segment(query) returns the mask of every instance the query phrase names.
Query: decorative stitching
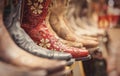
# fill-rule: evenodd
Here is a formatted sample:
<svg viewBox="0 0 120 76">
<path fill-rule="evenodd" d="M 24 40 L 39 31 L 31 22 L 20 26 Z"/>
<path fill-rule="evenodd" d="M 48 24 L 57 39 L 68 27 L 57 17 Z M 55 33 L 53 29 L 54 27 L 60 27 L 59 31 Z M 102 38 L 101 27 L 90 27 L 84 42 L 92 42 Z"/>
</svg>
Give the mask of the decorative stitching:
<svg viewBox="0 0 120 76">
<path fill-rule="evenodd" d="M 43 6 L 41 3 L 43 3 L 43 0 L 37 0 L 37 2 L 33 2 L 30 0 L 28 0 L 27 6 L 28 5 L 32 7 L 30 8 L 32 11 L 32 13 L 37 14 L 41 14 L 43 11 L 42 12 Z"/>
<path fill-rule="evenodd" d="M 50 48 L 51 46 L 49 39 L 43 39 L 43 37 L 40 41 L 39 46 L 41 46 L 45 48 Z"/>
</svg>

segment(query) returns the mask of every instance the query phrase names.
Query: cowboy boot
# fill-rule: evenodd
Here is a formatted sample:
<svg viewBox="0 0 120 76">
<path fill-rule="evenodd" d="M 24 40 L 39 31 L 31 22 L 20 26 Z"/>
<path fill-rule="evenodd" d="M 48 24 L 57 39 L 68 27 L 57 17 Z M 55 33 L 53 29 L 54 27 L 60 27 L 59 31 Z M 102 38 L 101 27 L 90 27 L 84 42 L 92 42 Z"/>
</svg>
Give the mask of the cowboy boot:
<svg viewBox="0 0 120 76">
<path fill-rule="evenodd" d="M 105 31 L 101 29 L 98 28 L 98 21 L 97 21 L 97 17 L 96 16 L 93 16 L 91 15 L 89 16 L 89 14 L 90 12 L 89 11 L 90 11 L 88 7 L 88 11 L 89 13 L 86 13 L 86 18 L 84 18 L 83 19 L 80 16 L 81 11 L 83 11 L 83 9 L 79 7 L 82 7 L 82 5 L 85 3 L 87 5 L 89 6 L 89 2 L 83 0 L 83 1 L 81 0 L 81 1 L 75 0 L 70 3 L 73 4 L 74 7 L 75 7 L 75 10 L 74 10 L 74 22 L 77 24 L 77 26 L 86 30 L 90 30 L 91 32 L 89 34 L 87 34 L 88 36 L 93 36 L 93 37 L 99 36 L 99 35 L 105 35 Z M 77 10 L 79 10 L 77 11 Z M 82 2 L 83 2 L 83 3 Z M 82 3 L 82 4 L 81 3 Z M 83 34 L 84 34 L 84 33 Z M 79 35 L 79 34 L 78 35 Z"/>
<path fill-rule="evenodd" d="M 21 5 L 20 3 L 15 7 L 17 8 L 12 8 L 15 6 L 10 6 L 12 7 L 11 9 L 11 13 L 7 19 L 6 17 L 5 23 L 8 30 L 15 42 L 23 49 L 31 53 L 41 57 L 53 59 L 66 60 L 70 60 L 72 58 L 71 54 L 54 51 L 51 51 L 38 46 L 38 44 L 37 46 L 34 42 L 26 33 L 20 26 L 20 15 L 21 9 Z"/>
<path fill-rule="evenodd" d="M 73 42 L 73 41 L 68 41 L 68 40 L 65 40 L 59 37 L 58 38 L 60 38 L 60 39 L 62 43 L 66 44 L 67 45 L 69 46 L 80 48 L 83 46 L 80 42 Z M 56 34 L 55 31 L 52 29 L 51 25 L 49 24 L 49 21 L 50 21 L 51 24 L 52 22 L 56 22 L 56 23 L 54 23 L 56 25 L 56 23 L 59 23 L 56 21 L 55 15 L 52 16 L 52 15 L 50 15 L 50 20 L 49 20 L 49 15 L 46 20 L 49 20 L 49 21 L 45 21 L 48 22 L 47 25 L 52 32 L 55 33 L 55 36 Z M 96 38 L 86 37 L 86 36 L 85 37 L 83 36 L 80 37 L 80 38 L 83 38 L 88 40 L 89 39 L 89 40 L 94 40 L 97 41 L 97 39 Z M 58 28 L 58 29 L 60 29 Z M 58 12 L 59 13 L 59 12 Z M 49 14 L 50 14 L 50 13 Z M 69 24 L 69 23 L 68 23 Z M 54 26 L 53 26 L 54 27 Z M 61 32 L 60 32 L 61 33 Z"/>
<path fill-rule="evenodd" d="M 86 30 L 83 30 L 83 28 L 79 28 L 75 22 L 75 17 L 74 17 L 75 16 L 74 13 L 76 13 L 74 11 L 78 12 L 75 9 L 77 8 L 75 7 L 75 2 L 77 3 L 76 0 L 73 1 L 73 0 L 71 0 L 70 4 L 69 4 L 69 8 L 67 9 L 68 11 L 67 11 L 67 16 L 66 16 L 67 20 L 65 19 L 65 21 L 66 23 L 69 24 L 69 25 L 72 24 L 71 27 L 75 28 L 76 30 L 75 31 L 77 30 L 77 31 L 79 31 L 79 32 L 75 32 L 75 33 L 81 33 L 81 34 L 78 35 L 81 38 L 85 39 L 85 40 L 93 40 L 98 42 L 98 38 L 97 37 L 91 37 L 90 33 L 89 36 L 84 35 L 82 33 L 84 33 Z M 95 46 L 93 47 L 93 46 L 92 47 L 90 46 L 85 47 L 88 49 L 91 55 L 93 55 L 95 51 L 96 52 L 96 51 L 99 52 L 99 47 L 98 46 Z M 84 1 L 84 0 L 81 0 L 81 1 Z M 72 26 L 73 24 L 74 26 Z M 78 28 L 79 30 L 77 30 Z M 79 8 L 80 9 L 80 7 Z M 81 32 L 83 32 L 81 33 Z M 80 3 L 79 3 L 80 4 Z M 82 31 L 83 30 L 83 31 Z M 74 32 L 74 31 L 73 31 Z M 88 34 L 88 33 L 87 33 Z M 76 34 L 77 35 L 77 34 Z"/>
<path fill-rule="evenodd" d="M 50 50 L 52 50 L 64 52 L 70 53 L 73 57 L 74 58 L 78 60 L 80 60 L 84 58 L 84 57 L 87 58 L 85 57 L 89 58 L 90 57 L 86 57 L 89 55 L 88 50 L 84 49 L 81 49 L 67 46 L 61 43 L 59 39 L 54 36 L 55 35 L 51 33 L 46 25 L 46 21 L 45 20 L 48 14 L 48 6 L 50 5 L 51 1 L 52 0 L 35 0 L 37 1 L 31 0 L 27 0 L 25 1 L 24 2 L 24 9 L 23 14 L 22 25 L 21 25 L 24 29 L 35 42 L 36 43 L 40 46 L 41 46 Z"/>
<path fill-rule="evenodd" d="M 84 30 L 86 29 L 81 28 L 78 26 L 77 25 L 75 22 L 74 12 L 75 14 L 76 12 L 75 11 L 77 10 L 75 6 L 72 4 L 70 4 L 67 12 L 67 17 L 66 15 L 67 20 L 65 20 L 65 23 L 70 25 L 68 27 L 73 30 L 74 33 L 79 36 L 89 35 L 93 34 L 88 30 Z M 84 22 L 80 21 L 82 22 L 78 22 L 82 24 Z M 71 2 L 72 3 L 75 1 Z"/>
<path fill-rule="evenodd" d="M 94 40 L 94 41 L 98 41 L 98 39 L 96 37 L 91 37 L 91 35 L 93 34 L 92 32 L 83 28 L 78 27 L 78 25 L 75 23 L 76 21 L 75 21 L 75 13 L 78 12 L 76 11 L 78 9 L 75 7 L 75 2 L 76 0 L 72 1 L 69 3 L 69 6 L 67 10 L 67 14 L 66 15 L 68 15 L 66 16 L 66 19 L 64 17 L 66 25 L 68 24 L 69 26 L 68 26 L 69 28 L 72 29 L 73 31 L 76 35 L 79 36 L 80 38 L 87 39 L 87 40 Z M 83 22 L 81 21 L 81 25 Z M 85 27 L 86 25 L 84 25 Z M 88 36 L 86 36 L 87 34 Z M 80 9 L 80 7 L 79 8 Z M 77 2 L 76 2 L 77 3 Z M 79 3 L 80 4 L 80 3 Z M 76 12 L 75 12 L 76 11 Z M 80 18 L 79 18 L 80 19 Z"/>
<path fill-rule="evenodd" d="M 83 38 L 83 39 L 85 38 L 85 39 L 88 39 L 88 40 L 94 40 L 97 41 L 98 39 L 94 37 L 90 37 L 94 33 L 89 30 L 87 30 L 80 27 L 78 27 L 78 25 L 75 23 L 76 21 L 75 21 L 75 17 L 80 17 L 78 15 L 76 16 L 76 13 L 78 13 L 81 8 L 81 7 L 75 7 L 78 3 L 76 0 L 70 0 L 70 2 L 69 2 L 69 7 L 67 8 L 66 18 L 64 18 L 65 19 L 66 26 L 68 24 L 69 26 L 68 26 L 69 28 L 72 29 L 73 31 L 76 35 L 79 36 L 80 38 Z M 79 6 L 82 5 L 82 1 L 84 1 L 84 0 L 79 1 Z M 79 35 L 76 34 L 79 33 Z M 82 24 L 83 22 L 80 23 Z M 87 34 L 88 36 L 86 36 Z M 79 8 L 77 9 L 77 8 Z M 80 2 L 81 2 L 81 3 Z M 75 4 L 76 4 L 76 5 Z M 79 9 L 79 10 L 78 10 Z M 79 18 L 80 19 L 80 18 Z M 85 25 L 84 25 L 85 26 Z"/>
<path fill-rule="evenodd" d="M 49 73 L 51 73 L 60 72 L 64 70 L 66 63 L 65 61 L 51 60 L 43 58 L 37 57 L 26 52 L 20 48 L 13 42 L 8 33 L 4 25 L 3 20 L 3 14 L 4 4 L 4 0 L 1 0 L 0 3 L 0 58 L 5 61 L 9 63 L 13 64 L 20 67 L 26 67 L 32 69 L 41 69 L 45 70 Z M 4 32 L 4 36 L 3 34 Z M 52 65 L 54 66 L 51 66 Z"/>
<path fill-rule="evenodd" d="M 50 17 L 50 12 L 46 19 L 46 25 L 50 31 L 51 32 L 55 35 L 53 36 L 56 36 L 60 41 L 66 45 L 73 47 L 82 48 L 83 46 L 81 43 L 77 42 L 70 41 L 60 38 L 55 32 L 52 28 L 49 22 L 49 17 L 50 19 L 49 15 Z"/>
<path fill-rule="evenodd" d="M 78 33 L 82 33 L 80 34 L 84 33 L 88 33 L 89 32 L 83 29 L 79 29 L 81 28 L 77 27 L 74 19 L 74 11 L 78 12 L 76 11 L 79 11 L 75 9 L 77 8 L 73 5 L 73 2 L 75 2 L 75 0 L 73 1 L 70 0 L 69 5 L 68 9 L 67 7 L 66 17 L 64 19 L 65 23 L 69 25 L 68 27 L 73 31 L 71 32 Z M 80 30 L 79 32 L 77 31 Z M 79 7 L 79 9 L 80 9 L 80 8 Z"/>
<path fill-rule="evenodd" d="M 97 43 L 96 41 L 87 39 L 87 42 L 86 39 L 80 38 L 74 34 L 73 33 L 73 32 L 68 26 L 65 22 L 65 12 L 67 11 L 65 11 L 67 7 L 66 8 L 66 4 L 65 1 L 59 0 L 53 0 L 53 7 L 51 7 L 50 22 L 51 26 L 56 33 L 61 37 L 64 39 L 71 41 L 74 41 L 82 43 L 84 47 L 85 46 L 86 47 L 90 46 L 94 47 L 92 46 L 97 46 L 98 45 L 98 41 Z M 60 8 L 62 9 L 57 9 Z"/>
<path fill-rule="evenodd" d="M 80 37 L 81 39 L 94 40 L 94 41 L 98 41 L 98 39 L 96 37 L 91 37 L 91 35 L 94 33 L 91 33 L 91 32 L 77 26 L 77 24 L 75 23 L 74 14 L 70 10 L 72 10 L 70 7 L 68 12 L 68 11 L 66 19 L 64 20 L 66 24 L 70 25 L 70 26 L 68 26 L 77 36 Z M 74 10 L 75 8 L 72 7 Z M 69 14 L 68 14 L 69 13 Z M 67 20 L 66 20 L 67 19 Z"/>
</svg>

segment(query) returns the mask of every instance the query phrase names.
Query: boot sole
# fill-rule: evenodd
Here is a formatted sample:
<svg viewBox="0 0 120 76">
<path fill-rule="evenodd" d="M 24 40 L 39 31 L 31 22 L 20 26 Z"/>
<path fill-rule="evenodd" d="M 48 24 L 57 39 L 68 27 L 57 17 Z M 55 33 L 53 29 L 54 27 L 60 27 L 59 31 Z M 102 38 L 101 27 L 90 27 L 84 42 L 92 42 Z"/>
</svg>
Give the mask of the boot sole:
<svg viewBox="0 0 120 76">
<path fill-rule="evenodd" d="M 93 56 L 89 55 L 86 57 L 75 58 L 76 61 L 86 61 L 92 59 L 92 57 Z"/>
</svg>

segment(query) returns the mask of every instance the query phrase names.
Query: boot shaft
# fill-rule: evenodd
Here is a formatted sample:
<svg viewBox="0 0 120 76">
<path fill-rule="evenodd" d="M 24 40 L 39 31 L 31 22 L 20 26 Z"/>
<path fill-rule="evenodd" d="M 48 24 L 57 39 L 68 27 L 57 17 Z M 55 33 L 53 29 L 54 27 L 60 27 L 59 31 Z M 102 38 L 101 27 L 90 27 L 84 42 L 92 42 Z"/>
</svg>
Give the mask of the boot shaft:
<svg viewBox="0 0 120 76">
<path fill-rule="evenodd" d="M 51 2 L 51 0 L 24 0 L 23 3 L 23 14 L 22 23 L 28 23 L 34 27 L 35 26 L 39 24 L 43 23 L 48 13 L 48 8 Z"/>
<path fill-rule="evenodd" d="M 58 16 L 62 16 L 66 14 L 69 3 L 70 0 L 52 0 L 51 3 L 50 12 L 51 12 L 57 15 Z"/>
</svg>

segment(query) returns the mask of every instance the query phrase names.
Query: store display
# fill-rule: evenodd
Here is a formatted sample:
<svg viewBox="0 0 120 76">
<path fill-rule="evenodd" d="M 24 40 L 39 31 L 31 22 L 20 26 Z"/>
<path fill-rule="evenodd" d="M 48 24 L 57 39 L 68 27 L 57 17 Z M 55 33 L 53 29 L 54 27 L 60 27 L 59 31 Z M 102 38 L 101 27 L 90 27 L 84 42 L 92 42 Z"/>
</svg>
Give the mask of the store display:
<svg viewBox="0 0 120 76">
<path fill-rule="evenodd" d="M 23 0 L 20 0 L 20 3 L 15 7 L 16 6 L 11 6 L 12 8 L 10 9 L 12 9 L 10 14 L 9 15 L 7 19 L 6 17 L 5 23 L 8 30 L 14 40 L 20 47 L 29 52 L 35 55 L 46 58 L 55 59 L 65 60 L 69 60 L 73 57 L 69 54 L 55 51 L 51 51 L 38 46 L 34 43 L 34 42 L 26 33 L 20 26 L 21 25 L 20 22 L 20 16 L 21 12 L 20 14 L 21 10 L 20 8 L 21 6 L 21 1 Z"/>
<path fill-rule="evenodd" d="M 120 18 L 120 0 L 0 0 L 0 57 L 0 76 L 120 76 L 120 71 L 119 67 L 120 63 L 119 54 L 119 43 L 120 45 L 119 38 L 120 40 L 119 34 L 120 28 L 119 30 Z"/>
<path fill-rule="evenodd" d="M 1 53 L 0 54 L 0 58 L 8 63 L 10 63 L 17 66 L 22 67 L 26 67 L 32 69 L 41 69 L 45 70 L 49 73 L 55 73 L 64 71 L 64 70 L 66 63 L 65 61 L 51 60 L 47 59 L 34 56 L 26 52 L 17 46 L 12 40 L 5 27 L 3 21 L 3 14 L 4 4 L 4 0 L 1 0 L 0 3 L 0 25 L 1 23 L 0 27 L 0 31 L 1 29 L 0 34 L 0 49 Z M 55 66 L 50 66 L 53 65 Z M 4 36 L 3 34 L 4 32 Z M 6 39 L 7 37 L 7 41 Z"/>
<path fill-rule="evenodd" d="M 87 49 L 83 49 L 72 47 L 66 45 L 61 42 L 60 41 L 59 39 L 54 36 L 55 35 L 51 33 L 53 32 L 50 32 L 47 26 L 45 19 L 47 18 L 48 12 L 48 6 L 50 5 L 51 1 L 52 0 L 49 0 L 45 1 L 47 0 L 39 1 L 40 0 L 35 1 L 31 0 L 30 1 L 26 0 L 28 1 L 23 1 L 25 2 L 24 5 L 23 15 L 22 26 L 29 35 L 35 42 L 36 43 L 40 46 L 41 46 L 50 50 L 65 52 L 69 53 L 74 57 L 72 58 L 76 58 L 78 61 L 79 59 L 82 60 L 82 56 L 84 59 L 85 57 L 89 59 L 89 53 Z M 39 7 L 39 9 L 35 9 L 38 7 Z"/>
</svg>

